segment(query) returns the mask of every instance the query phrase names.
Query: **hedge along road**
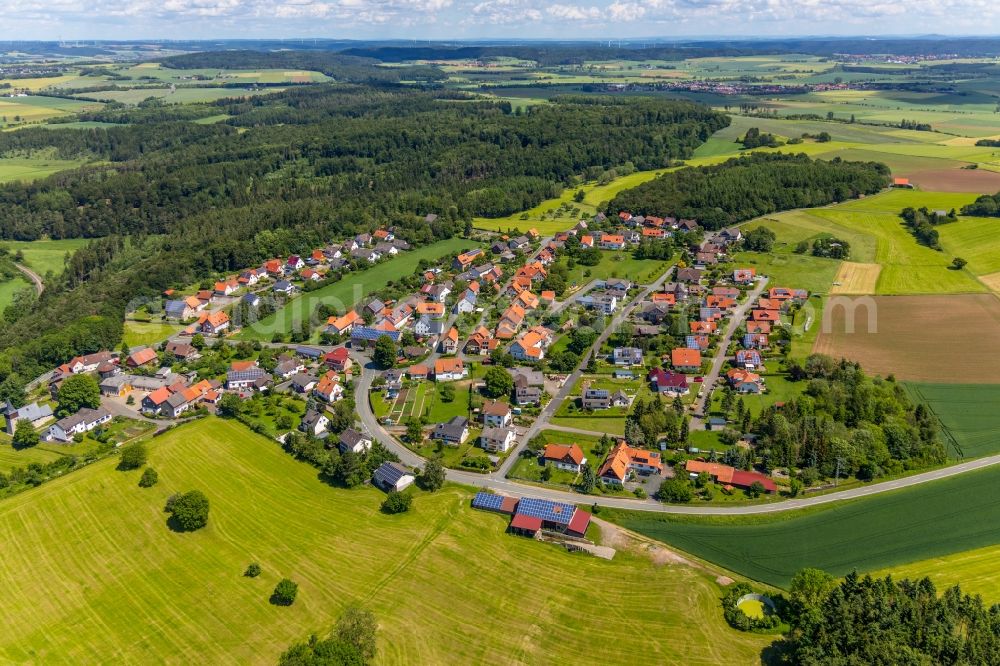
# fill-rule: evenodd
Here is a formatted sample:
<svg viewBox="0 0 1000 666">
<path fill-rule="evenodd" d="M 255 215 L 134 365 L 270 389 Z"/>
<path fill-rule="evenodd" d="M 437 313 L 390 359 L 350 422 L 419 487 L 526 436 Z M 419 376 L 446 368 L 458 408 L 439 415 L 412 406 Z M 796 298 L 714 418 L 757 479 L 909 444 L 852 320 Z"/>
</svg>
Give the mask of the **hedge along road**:
<svg viewBox="0 0 1000 666">
<path fill-rule="evenodd" d="M 511 494 L 528 494 L 535 497 L 574 504 L 591 503 L 611 508 L 672 514 L 701 515 L 752 515 L 785 512 L 869 496 L 918 485 L 989 467 L 1000 463 L 999 454 L 897 479 L 811 497 L 760 505 L 732 507 L 710 506 L 667 505 L 652 499 L 645 500 L 591 496 L 519 483 L 496 474 L 480 474 L 449 469 L 445 470 L 447 479 L 453 482 Z M 372 411 L 368 396 L 376 371 L 367 358 L 357 355 L 356 360 L 363 369 L 356 391 L 356 409 L 364 427 L 387 448 L 399 456 L 403 463 L 415 467 L 423 466 L 426 460 L 401 444 L 383 428 Z"/>
</svg>

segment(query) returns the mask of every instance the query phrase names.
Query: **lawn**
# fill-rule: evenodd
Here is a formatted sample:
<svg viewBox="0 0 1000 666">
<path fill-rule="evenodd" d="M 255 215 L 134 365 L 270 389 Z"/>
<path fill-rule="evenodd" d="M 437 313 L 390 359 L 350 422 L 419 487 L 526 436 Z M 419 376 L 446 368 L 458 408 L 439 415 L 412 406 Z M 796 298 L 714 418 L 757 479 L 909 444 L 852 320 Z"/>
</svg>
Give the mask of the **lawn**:
<svg viewBox="0 0 1000 666">
<path fill-rule="evenodd" d="M 949 454 L 959 458 L 974 458 L 1000 453 L 1000 385 L 906 383 L 906 387 L 914 398 L 928 405 L 941 423 L 944 440 L 949 446 Z"/>
<path fill-rule="evenodd" d="M 415 271 L 421 259 L 434 261 L 473 247 L 474 243 L 461 238 L 452 238 L 402 253 L 396 257 L 356 273 L 348 273 L 343 280 L 298 296 L 276 312 L 237 334 L 236 339 L 270 341 L 275 333 L 287 334 L 303 322 L 308 322 L 317 305 L 324 303 L 347 311 L 367 295 L 384 287 L 390 282 Z"/>
<path fill-rule="evenodd" d="M 175 661 L 273 663 L 288 644 L 328 630 L 347 603 L 358 600 L 373 609 L 380 624 L 379 663 L 597 663 L 620 632 L 620 624 L 606 619 L 627 617 L 645 630 L 630 642 L 631 663 L 754 663 L 771 638 L 737 632 L 724 624 L 718 605 L 720 590 L 711 572 L 679 565 L 655 565 L 643 558 L 620 552 L 611 563 L 505 534 L 506 518 L 467 508 L 472 491 L 451 486 L 433 495 L 419 493 L 409 514 L 388 517 L 377 510 L 384 494 L 368 487 L 348 492 L 322 484 L 315 469 L 284 454 L 278 445 L 234 423 L 205 418 L 153 440 L 149 463 L 159 471 L 160 483 L 151 489 L 137 488 L 138 472 L 116 472 L 114 460 L 104 461 L 0 503 L 0 538 L 6 546 L 0 583 L 5 591 L 5 630 L 0 638 L 0 660 L 15 662 L 98 662 Z M 167 529 L 162 506 L 171 492 L 201 488 L 212 502 L 209 525 L 198 533 L 178 534 Z M 292 607 L 274 607 L 266 601 L 276 581 L 287 575 L 299 584 L 298 598 Z M 241 574 L 251 560 L 262 565 L 262 577 L 248 580 Z M 552 576 L 554 571 L 572 571 L 572 576 Z"/>
<path fill-rule="evenodd" d="M 130 347 L 158 344 L 178 332 L 182 327 L 160 322 L 143 322 L 127 320 L 125 324 L 123 341 Z"/>
<path fill-rule="evenodd" d="M 26 288 L 31 288 L 31 283 L 20 277 L 16 277 L 13 279 L 0 282 L 0 312 L 12 303 L 15 294 L 19 291 Z"/>
<path fill-rule="evenodd" d="M 609 251 L 601 252 L 601 262 L 594 266 L 588 266 L 578 263 L 571 269 L 567 270 L 567 285 L 571 286 L 575 284 L 582 286 L 595 279 L 620 278 L 626 278 L 643 284 L 652 282 L 670 267 L 670 263 L 652 259 L 634 259 L 629 251 Z M 561 264 L 566 266 L 566 261 L 560 257 Z"/>
<path fill-rule="evenodd" d="M 625 415 L 614 417 L 586 416 L 564 416 L 551 418 L 550 422 L 555 425 L 567 427 L 571 427 L 598 433 L 607 433 L 613 435 L 624 435 L 626 418 Z"/>
<path fill-rule="evenodd" d="M 43 277 L 51 270 L 56 276 L 64 270 L 64 260 L 67 253 L 72 253 L 89 243 L 90 239 L 61 239 L 59 240 L 12 241 L 0 241 L 0 245 L 8 247 L 12 253 L 19 251 L 23 254 L 25 264 Z"/>
<path fill-rule="evenodd" d="M 50 462 L 61 457 L 58 453 L 38 447 L 33 447 L 25 449 L 15 449 L 6 442 L 0 445 L 0 472 L 7 472 L 12 469 L 18 467 L 25 467 L 31 463 L 38 463 L 42 464 Z M 4 442 L 8 441 L 5 435 L 0 435 L 4 437 Z"/>
<path fill-rule="evenodd" d="M 64 160 L 43 158 L 31 158 L 5 157 L 0 160 L 0 183 L 16 181 L 28 182 L 44 178 L 61 171 L 75 168 L 82 165 L 81 161 Z"/>
<path fill-rule="evenodd" d="M 872 571 L 989 546 L 1000 543 L 1000 498 L 994 490 L 1000 481 L 1000 468 L 990 468 L 910 488 L 835 505 L 830 508 L 786 513 L 779 516 L 729 517 L 724 519 L 650 515 L 637 512 L 602 510 L 601 516 L 748 577 L 785 588 L 795 572 L 804 567 L 818 567 L 840 577 L 853 570 Z"/>
</svg>

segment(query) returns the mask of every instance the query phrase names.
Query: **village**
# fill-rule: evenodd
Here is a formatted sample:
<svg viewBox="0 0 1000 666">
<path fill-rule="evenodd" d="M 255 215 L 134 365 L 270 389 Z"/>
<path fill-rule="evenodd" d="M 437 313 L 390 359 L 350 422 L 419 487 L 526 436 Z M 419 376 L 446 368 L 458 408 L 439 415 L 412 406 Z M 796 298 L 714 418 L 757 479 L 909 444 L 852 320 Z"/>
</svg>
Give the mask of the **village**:
<svg viewBox="0 0 1000 666">
<path fill-rule="evenodd" d="M 209 414 L 235 415 L 261 433 L 282 440 L 291 432 L 364 457 L 376 441 L 402 456 L 377 468 L 372 482 L 399 491 L 414 481 L 420 462 L 435 457 L 457 478 L 511 479 L 530 492 L 532 485 L 569 492 L 645 498 L 656 497 L 662 482 L 680 476 L 744 502 L 775 494 L 784 480 L 753 468 L 751 457 L 729 454 L 749 445 L 749 410 L 737 409 L 734 418 L 714 415 L 718 403 L 768 394 L 766 367 L 788 350 L 787 318 L 811 296 L 793 285 L 773 286 L 752 267 L 735 265 L 728 257 L 744 238 L 738 227 L 705 233 L 695 221 L 620 213 L 615 219 L 601 214 L 545 239 L 534 229 L 515 234 L 479 234 L 465 250 L 438 262 L 423 262 L 415 274 L 346 309 L 334 303 L 296 345 L 277 335 L 272 342 L 244 338 L 239 332 L 256 324 L 265 298 L 272 313 L 309 295 L 309 285 L 358 271 L 412 249 L 388 227 L 300 255 L 272 259 L 215 283 L 212 289 L 165 291 L 161 317 L 180 326 L 176 334 L 156 345 L 100 351 L 66 361 L 36 383 L 31 403 L 5 412 L 8 433 L 27 420 L 43 440 L 72 445 L 122 423 L 140 423 L 159 432 L 182 420 Z M 681 253 L 656 276 L 619 275 L 614 269 L 568 276 L 572 268 L 654 250 L 669 243 Z M 100 399 L 69 414 L 62 407 L 65 384 L 80 375 L 92 378 Z M 668 435 L 649 440 L 638 425 L 646 404 L 669 416 Z M 538 520 L 516 519 L 519 534 Z M 345 415 L 336 405 L 347 398 L 354 408 Z M 570 528 L 556 520 L 546 530 Z"/>
</svg>

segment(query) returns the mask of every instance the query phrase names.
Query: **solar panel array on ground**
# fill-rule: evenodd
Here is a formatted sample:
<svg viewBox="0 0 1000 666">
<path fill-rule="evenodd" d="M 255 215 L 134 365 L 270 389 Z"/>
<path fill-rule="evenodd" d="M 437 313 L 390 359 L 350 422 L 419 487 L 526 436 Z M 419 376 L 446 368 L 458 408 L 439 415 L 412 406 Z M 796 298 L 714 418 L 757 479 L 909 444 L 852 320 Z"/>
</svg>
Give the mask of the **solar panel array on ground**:
<svg viewBox="0 0 1000 666">
<path fill-rule="evenodd" d="M 546 522 L 567 525 L 572 520 L 575 510 L 572 505 L 534 498 L 522 498 L 517 507 L 516 514 L 525 515 L 539 518 Z"/>
</svg>

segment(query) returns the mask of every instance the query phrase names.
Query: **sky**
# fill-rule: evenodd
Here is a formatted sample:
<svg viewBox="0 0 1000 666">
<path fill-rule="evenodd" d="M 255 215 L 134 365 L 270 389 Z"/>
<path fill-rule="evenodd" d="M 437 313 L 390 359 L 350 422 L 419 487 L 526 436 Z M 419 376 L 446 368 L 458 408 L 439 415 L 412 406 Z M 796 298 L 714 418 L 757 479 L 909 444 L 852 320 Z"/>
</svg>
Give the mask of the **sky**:
<svg viewBox="0 0 1000 666">
<path fill-rule="evenodd" d="M 826 35 L 1000 34 L 1000 0 L 711 0 L 402 0 L 0 0 L 0 40 L 279 38 L 311 37 L 369 39 L 378 38 L 428 39 L 555 38 L 559 39 L 724 36 L 744 37 Z"/>
</svg>

